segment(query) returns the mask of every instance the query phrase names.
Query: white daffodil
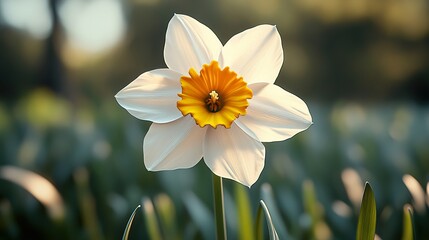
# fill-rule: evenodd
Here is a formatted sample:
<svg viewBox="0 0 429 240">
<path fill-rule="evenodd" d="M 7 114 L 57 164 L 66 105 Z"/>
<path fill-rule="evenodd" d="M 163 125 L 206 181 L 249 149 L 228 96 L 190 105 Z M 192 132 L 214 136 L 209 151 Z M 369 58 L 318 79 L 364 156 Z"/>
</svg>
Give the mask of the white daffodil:
<svg viewBox="0 0 429 240">
<path fill-rule="evenodd" d="M 312 119 L 306 104 L 299 98 L 274 84 L 283 62 L 283 52 L 280 36 L 275 26 L 260 25 L 233 36 L 224 46 L 209 28 L 189 16 L 175 14 L 168 24 L 164 52 L 164 58 L 168 68 L 145 72 L 123 89 L 115 96 L 119 104 L 137 118 L 153 122 L 145 137 L 143 145 L 145 166 L 149 171 L 169 170 L 192 167 L 198 163 L 202 158 L 213 173 L 221 177 L 232 179 L 250 187 L 258 178 L 264 166 L 265 156 L 265 146 L 260 142 L 268 142 L 285 140 L 306 129 L 312 124 Z"/>
</svg>

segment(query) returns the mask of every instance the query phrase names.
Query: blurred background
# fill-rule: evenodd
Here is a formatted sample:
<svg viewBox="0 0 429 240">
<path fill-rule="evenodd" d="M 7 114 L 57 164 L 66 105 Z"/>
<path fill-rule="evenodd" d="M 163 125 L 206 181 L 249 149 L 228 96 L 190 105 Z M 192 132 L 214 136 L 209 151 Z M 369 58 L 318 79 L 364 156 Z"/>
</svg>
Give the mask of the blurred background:
<svg viewBox="0 0 429 240">
<path fill-rule="evenodd" d="M 167 24 L 175 12 L 190 15 L 212 29 L 223 43 L 239 32 L 260 24 L 275 24 L 281 34 L 285 55 L 285 61 L 276 83 L 304 100 L 309 106 L 314 123 L 308 130 L 287 141 L 265 144 L 267 150 L 266 167 L 257 183 L 246 191 L 254 217 L 260 199 L 266 199 L 281 239 L 354 239 L 364 182 L 369 181 L 375 193 L 377 204 L 377 235 L 382 239 L 400 239 L 402 232 L 403 206 L 408 203 L 413 207 L 417 239 L 429 239 L 429 208 L 429 2 L 425 0 L 323 0 L 238 0 L 234 1 L 188 0 L 0 0 L 0 239 L 98 239 L 120 239 L 133 209 L 145 199 L 145 211 L 152 202 L 160 223 L 169 218 L 171 225 L 160 230 L 163 239 L 213 239 L 211 173 L 202 162 L 192 169 L 153 173 L 146 170 L 143 164 L 142 142 L 150 123 L 135 119 L 116 103 L 114 95 L 143 72 L 164 67 L 163 48 Z M 231 239 L 240 239 L 237 195 L 242 191 L 241 186 L 227 179 L 225 183 L 228 232 Z M 129 239 L 148 239 L 150 234 L 146 225 L 150 220 L 138 212 Z"/>
</svg>

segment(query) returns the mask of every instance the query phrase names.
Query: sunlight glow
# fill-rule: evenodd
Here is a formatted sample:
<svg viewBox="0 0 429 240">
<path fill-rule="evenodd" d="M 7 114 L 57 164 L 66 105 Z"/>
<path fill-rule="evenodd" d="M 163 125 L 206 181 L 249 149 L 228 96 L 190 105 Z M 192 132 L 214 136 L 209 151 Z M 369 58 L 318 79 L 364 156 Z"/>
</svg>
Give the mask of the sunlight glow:
<svg viewBox="0 0 429 240">
<path fill-rule="evenodd" d="M 0 177 L 16 184 L 20 186 L 26 190 L 30 193 L 46 207 L 50 216 L 54 219 L 58 220 L 64 218 L 65 211 L 63 201 L 59 193 L 53 184 L 51 183 L 45 178 L 33 172 L 13 166 L 5 166 L 0 169 Z"/>
<path fill-rule="evenodd" d="M 332 210 L 338 215 L 342 217 L 347 218 L 351 216 L 352 215 L 352 211 L 350 207 L 345 203 L 343 201 L 337 200 L 332 203 Z"/>
<path fill-rule="evenodd" d="M 429 181 L 426 186 L 426 190 L 427 196 L 426 197 L 428 207 L 429 205 Z"/>
<path fill-rule="evenodd" d="M 361 200 L 364 190 L 362 181 L 358 173 L 353 169 L 349 168 L 342 171 L 341 177 L 346 190 L 348 196 L 351 202 L 352 202 L 356 209 L 360 208 Z"/>
<path fill-rule="evenodd" d="M 52 21 L 48 6 L 48 0 L 2 0 L 0 3 L 0 11 L 4 21 L 6 24 L 18 29 L 25 31 L 32 35 L 34 37 L 41 39 L 46 38 L 50 32 L 52 27 Z"/>
<path fill-rule="evenodd" d="M 123 10 L 120 1 L 116 0 L 98 0 L 88 1 L 78 0 L 72 1 L 68 0 L 61 5 L 59 10 L 60 18 L 65 28 L 66 34 L 71 44 L 76 47 L 93 53 L 102 51 L 113 46 L 121 39 L 124 34 L 126 26 Z"/>
<path fill-rule="evenodd" d="M 408 174 L 407 174 L 402 177 L 404 183 L 409 191 L 413 199 L 414 203 L 415 210 L 420 213 L 424 213 L 426 209 L 425 204 L 425 195 L 423 189 L 419 183 L 415 178 Z"/>
</svg>

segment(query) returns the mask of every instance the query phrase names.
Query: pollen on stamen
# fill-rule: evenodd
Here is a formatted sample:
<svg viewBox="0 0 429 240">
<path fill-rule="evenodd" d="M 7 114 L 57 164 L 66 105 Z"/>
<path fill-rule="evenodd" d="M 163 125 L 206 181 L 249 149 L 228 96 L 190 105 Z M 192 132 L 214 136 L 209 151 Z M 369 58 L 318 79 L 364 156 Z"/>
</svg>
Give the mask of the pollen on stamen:
<svg viewBox="0 0 429 240">
<path fill-rule="evenodd" d="M 212 91 L 208 94 L 210 95 L 212 100 L 218 100 L 219 99 L 218 94 L 217 92 L 213 90 L 214 91 Z"/>
<path fill-rule="evenodd" d="M 209 93 L 209 97 L 207 98 L 206 103 L 207 106 L 209 111 L 212 112 L 217 112 L 221 109 L 221 105 L 219 100 L 219 96 L 217 92 L 213 90 Z"/>
</svg>

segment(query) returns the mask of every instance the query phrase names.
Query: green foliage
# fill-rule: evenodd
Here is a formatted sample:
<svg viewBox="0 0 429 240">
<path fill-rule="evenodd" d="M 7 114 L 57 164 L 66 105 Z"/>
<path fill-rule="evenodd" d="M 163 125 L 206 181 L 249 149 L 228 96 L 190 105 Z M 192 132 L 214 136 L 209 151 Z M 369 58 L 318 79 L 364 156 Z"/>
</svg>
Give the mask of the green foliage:
<svg viewBox="0 0 429 240">
<path fill-rule="evenodd" d="M 160 240 L 162 239 L 160 229 L 158 223 L 157 217 L 155 211 L 152 201 L 148 198 L 144 197 L 142 202 L 144 214 L 146 222 L 146 228 L 148 232 L 150 239 L 156 240 Z"/>
<path fill-rule="evenodd" d="M 164 239 L 169 239 L 173 240 L 178 238 L 177 220 L 175 207 L 174 204 L 168 195 L 162 193 L 157 196 L 154 201 L 155 207 L 160 221 L 160 225 L 163 233 Z"/>
<path fill-rule="evenodd" d="M 413 215 L 411 206 L 407 204 L 403 208 L 403 227 L 402 240 L 414 240 L 414 234 Z"/>
<path fill-rule="evenodd" d="M 269 236 L 270 240 L 276 240 L 280 239 L 275 228 L 269 211 L 266 205 L 262 199 L 260 202 L 260 204 L 257 212 L 257 216 L 255 224 L 255 228 L 256 232 L 255 231 L 255 236 L 257 240 L 261 240 L 263 239 L 262 235 L 263 237 L 262 231 L 263 233 L 262 226 L 262 214 L 264 214 L 267 222 Z"/>
<path fill-rule="evenodd" d="M 136 216 L 137 211 L 141 206 L 142 205 L 138 205 L 133 212 L 130 217 L 124 231 L 122 238 L 122 240 L 128 240 L 129 233 L 131 228 L 131 226 L 134 220 L 135 214 Z"/>
<path fill-rule="evenodd" d="M 0 119 L 5 119 L 0 126 L 0 164 L 14 166 L 32 171 L 49 180 L 58 190 L 64 202 L 65 212 L 63 223 L 57 225 L 47 212 L 47 208 L 31 195 L 7 181 L 0 180 L 0 232 L 8 239 L 56 239 L 58 235 L 71 239 L 120 239 L 124 233 L 124 228 L 132 212 L 144 196 L 152 199 L 158 230 L 163 239 L 208 239 L 215 234 L 214 230 L 211 173 L 202 161 L 191 169 L 151 173 L 144 168 L 141 144 L 149 124 L 132 118 L 124 111 L 111 102 L 102 104 L 92 109 L 90 105 L 76 109 L 63 109 L 71 119 L 60 124 L 56 121 L 47 120 L 50 124 L 39 122 L 50 118 L 42 111 L 36 123 L 24 116 L 31 116 L 31 108 L 22 106 L 2 106 Z M 403 211 L 402 207 L 407 203 L 415 204 L 415 199 L 404 184 L 402 177 L 406 174 L 413 176 L 418 184 L 425 183 L 429 168 L 429 152 L 427 146 L 429 139 L 429 126 L 425 124 L 429 115 L 427 108 L 404 104 L 380 107 L 366 107 L 355 104 L 339 103 L 332 108 L 324 106 L 310 106 L 313 112 L 315 124 L 306 132 L 284 142 L 265 143 L 267 155 L 264 169 L 258 182 L 250 189 L 245 188 L 238 191 L 230 180 L 224 180 L 225 202 L 227 221 L 228 236 L 232 239 L 239 239 L 257 207 L 259 200 L 263 200 L 270 211 L 272 221 L 280 239 L 310 239 L 315 231 L 329 232 L 333 239 L 355 239 L 358 216 L 341 177 L 344 169 L 352 169 L 360 178 L 371 182 L 371 186 L 376 186 L 377 205 L 379 209 L 377 234 L 383 239 L 393 239 L 403 235 Z M 427 203 L 423 202 L 425 209 L 413 213 L 415 231 L 420 240 L 429 237 Z M 146 239 L 149 235 L 146 220 L 136 217 L 128 239 Z M 268 238 L 268 232 L 262 232 L 262 237 Z"/>
<path fill-rule="evenodd" d="M 235 195 L 235 199 L 237 208 L 238 223 L 239 227 L 239 239 L 244 240 L 254 240 L 253 219 L 250 199 L 248 193 L 248 189 L 240 184 L 234 184 Z"/>
<path fill-rule="evenodd" d="M 35 39 L 26 32 L 7 27 L 7 20 L 2 24 L 0 34 L 0 70 L 2 77 L 0 84 L 0 166 L 14 166 L 34 172 L 49 180 L 58 190 L 64 202 L 65 215 L 59 224 L 49 213 L 49 208 L 19 186 L 0 179 L 0 230 L 2 239 L 83 239 L 120 239 L 130 213 L 145 195 L 152 198 L 160 235 L 168 239 L 206 239 L 214 236 L 212 208 L 211 174 L 202 162 L 192 169 L 153 173 L 144 169 L 141 143 L 150 124 L 133 118 L 116 104 L 113 95 L 133 78 L 144 71 L 166 66 L 162 56 L 166 25 L 174 12 L 188 13 L 213 29 L 224 44 L 234 33 L 263 22 L 276 24 L 285 42 L 287 60 L 276 82 L 294 91 L 310 104 L 314 125 L 308 130 L 284 142 L 266 144 L 266 163 L 260 179 L 247 193 L 251 205 L 263 199 L 270 210 L 273 223 L 282 239 L 307 239 L 320 236 L 316 231 L 330 232 L 335 239 L 354 239 L 356 226 L 355 199 L 350 198 L 341 179 L 343 169 L 352 169 L 362 179 L 370 181 L 376 188 L 379 213 L 377 234 L 383 239 L 407 239 L 410 233 L 408 214 L 402 214 L 404 204 L 411 203 L 415 211 L 412 215 L 413 229 L 420 239 L 429 239 L 429 214 L 427 201 L 408 192 L 401 179 L 406 174 L 415 177 L 417 183 L 426 183 L 429 170 L 429 110 L 427 105 L 428 63 L 426 53 L 428 48 L 427 3 L 421 0 L 391 1 L 371 7 L 356 6 L 356 1 L 345 1 L 340 8 L 328 1 L 243 1 L 125 1 L 121 3 L 126 10 L 127 30 L 122 42 L 107 52 L 93 55 L 69 48 L 70 44 L 61 43 L 69 37 Z M 236 221 L 227 222 L 228 234 L 241 236 L 248 223 L 240 222 L 248 208 L 240 199 L 229 213 Z M 33 90 L 46 81 L 45 67 L 54 71 L 58 83 L 67 80 L 63 87 L 70 101 L 46 90 Z M 151 234 L 136 218 L 129 239 L 145 239 Z M 337 99 L 390 100 L 396 101 L 364 105 L 341 101 Z M 58 58 L 46 57 L 46 49 L 52 56 L 52 49 L 57 49 Z M 399 100 L 417 100 L 422 106 Z M 226 180 L 225 197 L 230 189 Z M 398 9 L 411 18 L 396 13 Z"/>
<path fill-rule="evenodd" d="M 184 203 L 187 210 L 192 220 L 193 224 L 195 224 L 199 230 L 199 232 L 203 235 L 204 239 L 209 239 L 213 236 L 215 236 L 215 224 L 214 219 L 211 207 L 210 209 L 194 194 L 190 192 L 184 196 Z"/>
<path fill-rule="evenodd" d="M 309 216 L 311 222 L 310 225 L 310 239 L 314 239 L 318 240 L 329 239 L 331 238 L 331 233 L 324 219 L 323 212 L 323 208 L 321 204 L 318 200 L 316 195 L 316 191 L 315 191 L 313 182 L 309 180 L 305 180 L 303 184 L 303 201 L 305 213 Z"/>
<path fill-rule="evenodd" d="M 270 219 L 272 218 L 277 230 L 276 235 L 278 234 L 281 239 L 289 239 L 289 235 L 288 233 L 280 212 L 277 206 L 275 198 L 271 184 L 265 183 L 261 186 L 261 197 L 264 202 L 263 206 L 261 207 L 267 208 L 267 212 L 269 208 L 271 213 Z M 267 221 L 268 223 L 268 218 Z"/>
<path fill-rule="evenodd" d="M 375 236 L 376 224 L 376 203 L 373 191 L 368 181 L 365 185 L 364 195 L 363 193 L 361 208 L 359 215 L 356 238 L 358 240 L 373 240 Z"/>
</svg>

